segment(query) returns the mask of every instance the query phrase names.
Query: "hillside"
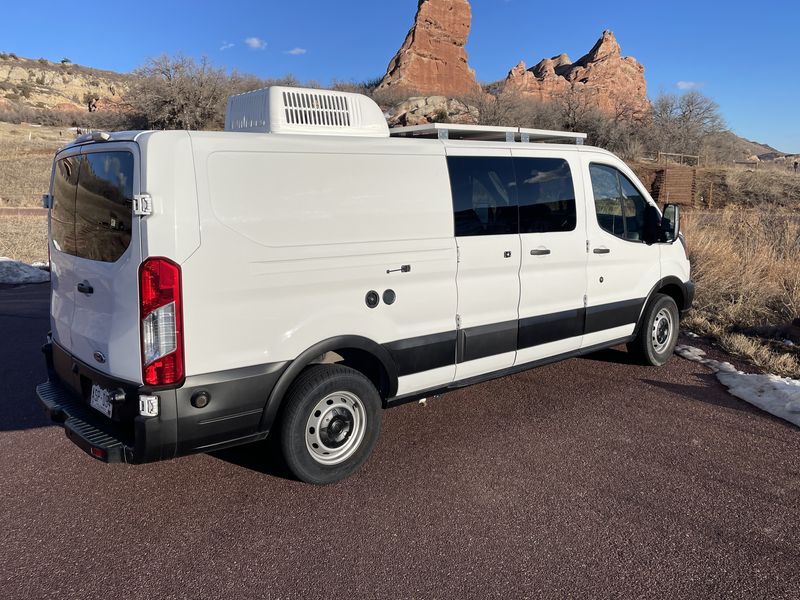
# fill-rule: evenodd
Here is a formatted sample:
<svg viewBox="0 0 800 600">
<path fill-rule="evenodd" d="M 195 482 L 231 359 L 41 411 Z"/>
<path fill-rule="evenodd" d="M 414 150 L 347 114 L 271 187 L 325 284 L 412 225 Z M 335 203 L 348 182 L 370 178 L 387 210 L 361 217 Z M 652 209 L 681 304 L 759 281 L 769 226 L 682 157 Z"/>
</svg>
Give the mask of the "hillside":
<svg viewBox="0 0 800 600">
<path fill-rule="evenodd" d="M 90 103 L 93 110 L 110 110 L 120 103 L 128 88 L 131 76 L 110 71 L 106 71 L 69 63 L 55 63 L 42 59 L 19 58 L 15 54 L 2 52 L 0 56 L 0 111 L 8 111 L 18 108 L 34 108 L 65 112 L 89 111 Z"/>
<path fill-rule="evenodd" d="M 758 143 L 736 135 L 732 132 L 728 131 L 709 136 L 713 139 L 708 142 L 712 142 L 722 148 L 730 148 L 739 160 L 745 160 L 754 156 L 763 161 L 770 161 L 787 154 L 766 144 Z"/>
</svg>

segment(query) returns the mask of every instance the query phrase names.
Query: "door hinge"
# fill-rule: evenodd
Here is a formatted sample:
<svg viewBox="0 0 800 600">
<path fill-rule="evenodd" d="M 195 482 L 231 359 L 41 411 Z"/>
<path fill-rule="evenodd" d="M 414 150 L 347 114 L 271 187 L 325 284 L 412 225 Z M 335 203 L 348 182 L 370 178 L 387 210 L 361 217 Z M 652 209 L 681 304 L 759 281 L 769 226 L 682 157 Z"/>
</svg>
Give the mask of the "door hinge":
<svg viewBox="0 0 800 600">
<path fill-rule="evenodd" d="M 586 240 L 586 253 L 589 253 L 590 247 L 590 241 L 588 240 Z"/>
<path fill-rule="evenodd" d="M 461 316 L 458 314 L 456 314 L 456 323 L 457 329 L 460 329 L 461 327 Z"/>
<path fill-rule="evenodd" d="M 585 295 L 583 297 L 583 303 L 585 309 L 588 305 L 588 297 L 589 296 Z"/>
<path fill-rule="evenodd" d="M 152 200 L 151 196 L 148 194 L 138 194 L 133 196 L 133 211 L 136 216 L 147 216 L 151 215 L 153 211 Z"/>
<path fill-rule="evenodd" d="M 457 263 L 460 263 L 460 248 L 457 244 Z"/>
</svg>

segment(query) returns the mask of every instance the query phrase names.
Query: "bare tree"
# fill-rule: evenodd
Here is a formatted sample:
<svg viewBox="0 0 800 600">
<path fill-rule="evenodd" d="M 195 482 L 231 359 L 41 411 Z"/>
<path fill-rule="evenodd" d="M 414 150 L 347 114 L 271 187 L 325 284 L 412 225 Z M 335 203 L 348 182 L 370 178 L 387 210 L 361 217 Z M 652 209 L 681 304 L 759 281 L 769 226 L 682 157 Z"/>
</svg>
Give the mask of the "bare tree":
<svg viewBox="0 0 800 600">
<path fill-rule="evenodd" d="M 652 144 L 661 151 L 695 154 L 700 152 L 705 137 L 725 131 L 725 124 L 719 112 L 719 107 L 715 101 L 695 90 L 682 95 L 660 93 L 653 104 L 652 121 Z"/>
<path fill-rule="evenodd" d="M 150 61 L 135 71 L 136 79 L 127 96 L 127 102 L 134 111 L 144 116 L 150 127 L 160 129 L 187 129 L 218 128 L 222 126 L 223 107 L 230 90 L 230 80 L 223 70 L 212 67 L 204 56 L 199 63 L 190 58 L 180 55 L 173 57 L 163 55 Z"/>
</svg>

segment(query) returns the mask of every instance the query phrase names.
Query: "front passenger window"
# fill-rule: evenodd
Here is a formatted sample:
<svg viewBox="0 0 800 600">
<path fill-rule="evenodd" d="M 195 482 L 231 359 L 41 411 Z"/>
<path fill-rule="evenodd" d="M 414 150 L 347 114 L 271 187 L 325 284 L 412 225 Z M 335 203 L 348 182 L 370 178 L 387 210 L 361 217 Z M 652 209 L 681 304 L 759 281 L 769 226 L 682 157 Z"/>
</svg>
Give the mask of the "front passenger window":
<svg viewBox="0 0 800 600">
<path fill-rule="evenodd" d="M 598 223 L 602 229 L 620 238 L 632 241 L 646 241 L 647 215 L 649 204 L 633 184 L 625 175 L 615 168 L 607 165 L 590 164 L 590 173 L 594 196 L 595 206 Z"/>
</svg>

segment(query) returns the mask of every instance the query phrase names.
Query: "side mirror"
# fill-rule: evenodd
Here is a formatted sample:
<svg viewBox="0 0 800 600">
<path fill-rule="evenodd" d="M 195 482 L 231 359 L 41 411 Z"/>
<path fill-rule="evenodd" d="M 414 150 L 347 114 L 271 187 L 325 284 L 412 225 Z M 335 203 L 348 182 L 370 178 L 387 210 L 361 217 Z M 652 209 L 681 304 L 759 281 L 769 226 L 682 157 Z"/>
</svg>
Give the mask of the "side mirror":
<svg viewBox="0 0 800 600">
<path fill-rule="evenodd" d="M 679 238 L 678 237 L 680 230 L 680 210 L 679 206 L 672 204 L 667 204 L 664 209 L 661 221 L 661 235 L 663 242 L 672 243 Z"/>
</svg>

